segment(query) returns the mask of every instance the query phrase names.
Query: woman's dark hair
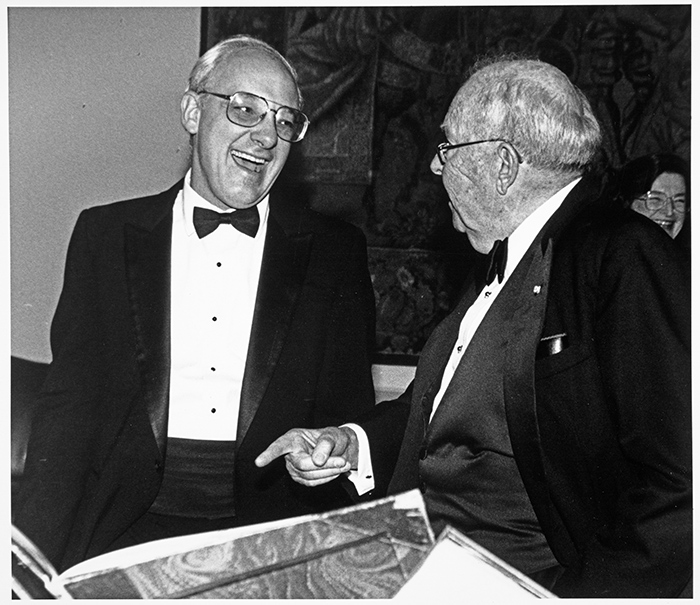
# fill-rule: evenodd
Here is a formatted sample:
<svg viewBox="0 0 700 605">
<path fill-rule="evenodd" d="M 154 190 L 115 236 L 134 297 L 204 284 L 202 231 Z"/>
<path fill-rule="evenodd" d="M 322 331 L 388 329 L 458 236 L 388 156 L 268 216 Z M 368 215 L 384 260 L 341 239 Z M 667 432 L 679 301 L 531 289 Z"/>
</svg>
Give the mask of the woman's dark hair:
<svg viewBox="0 0 700 605">
<path fill-rule="evenodd" d="M 619 171 L 617 179 L 617 199 L 625 208 L 629 208 L 635 198 L 642 196 L 650 190 L 653 183 L 658 176 L 665 172 L 679 174 L 684 178 L 686 189 L 686 206 L 690 205 L 690 189 L 689 168 L 687 162 L 682 158 L 673 154 L 650 154 L 631 160 Z"/>
</svg>

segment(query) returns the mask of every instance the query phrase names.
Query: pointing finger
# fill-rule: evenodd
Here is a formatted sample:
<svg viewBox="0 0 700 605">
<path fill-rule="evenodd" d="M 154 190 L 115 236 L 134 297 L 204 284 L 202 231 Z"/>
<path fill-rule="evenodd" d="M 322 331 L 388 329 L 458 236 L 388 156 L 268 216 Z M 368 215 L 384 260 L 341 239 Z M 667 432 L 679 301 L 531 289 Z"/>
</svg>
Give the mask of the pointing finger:
<svg viewBox="0 0 700 605">
<path fill-rule="evenodd" d="M 271 444 L 254 460 L 257 467 L 263 467 L 265 466 L 274 460 L 288 453 L 295 452 L 298 448 L 295 446 L 294 439 L 287 434 L 285 434 L 277 439 Z"/>
</svg>

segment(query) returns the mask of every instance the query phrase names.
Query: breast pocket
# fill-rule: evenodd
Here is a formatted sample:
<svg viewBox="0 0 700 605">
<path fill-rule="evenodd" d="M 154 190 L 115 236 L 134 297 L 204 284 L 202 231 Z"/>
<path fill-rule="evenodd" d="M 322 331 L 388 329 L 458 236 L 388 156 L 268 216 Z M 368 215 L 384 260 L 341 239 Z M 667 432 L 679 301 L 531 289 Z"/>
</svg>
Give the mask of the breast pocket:
<svg viewBox="0 0 700 605">
<path fill-rule="evenodd" d="M 535 376 L 538 381 L 570 369 L 584 362 L 594 356 L 593 346 L 586 346 L 582 343 L 571 342 L 566 334 L 542 339 L 538 345 L 535 366 Z"/>
</svg>

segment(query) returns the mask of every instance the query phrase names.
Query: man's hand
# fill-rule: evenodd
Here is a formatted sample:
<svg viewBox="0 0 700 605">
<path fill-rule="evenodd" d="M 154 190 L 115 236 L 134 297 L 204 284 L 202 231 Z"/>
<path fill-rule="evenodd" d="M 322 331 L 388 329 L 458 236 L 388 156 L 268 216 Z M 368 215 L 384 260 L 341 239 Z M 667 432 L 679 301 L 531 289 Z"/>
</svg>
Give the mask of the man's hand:
<svg viewBox="0 0 700 605">
<path fill-rule="evenodd" d="M 322 429 L 292 429 L 273 442 L 270 446 L 256 458 L 255 463 L 259 468 L 265 466 L 284 454 L 288 472 L 293 480 L 303 485 L 312 486 L 324 484 L 357 467 L 358 455 L 358 440 L 353 430 L 347 427 L 329 427 Z"/>
</svg>

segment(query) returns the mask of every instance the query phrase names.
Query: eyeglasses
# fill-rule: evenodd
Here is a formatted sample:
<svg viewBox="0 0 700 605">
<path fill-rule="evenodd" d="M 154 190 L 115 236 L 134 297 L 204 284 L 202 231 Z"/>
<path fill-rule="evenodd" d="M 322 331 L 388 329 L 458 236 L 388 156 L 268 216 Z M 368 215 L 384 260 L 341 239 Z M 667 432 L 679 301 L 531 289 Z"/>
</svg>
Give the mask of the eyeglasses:
<svg viewBox="0 0 700 605">
<path fill-rule="evenodd" d="M 481 140 L 461 143 L 453 144 L 446 142 L 441 143 L 437 147 L 437 152 L 438 158 L 441 164 L 444 166 L 447 160 L 446 155 L 446 151 L 453 149 L 484 143 L 499 142 L 507 143 L 512 146 L 516 154 L 519 163 L 523 162 L 522 156 L 511 142 L 503 139 L 487 139 L 485 140 Z"/>
<path fill-rule="evenodd" d="M 669 202 L 671 203 L 675 211 L 681 213 L 686 212 L 686 198 L 685 194 L 681 194 L 671 197 L 659 191 L 650 191 L 636 199 L 644 202 L 645 206 L 649 211 L 654 212 L 658 211 L 666 207 Z"/>
<path fill-rule="evenodd" d="M 275 126 L 277 134 L 281 139 L 293 143 L 302 140 L 310 123 L 308 117 L 301 111 L 290 107 L 284 106 L 254 94 L 246 92 L 238 92 L 228 95 L 202 90 L 197 94 L 207 94 L 227 100 L 228 104 L 226 114 L 228 119 L 234 124 L 249 128 L 258 125 L 271 110 L 275 115 Z"/>
</svg>

